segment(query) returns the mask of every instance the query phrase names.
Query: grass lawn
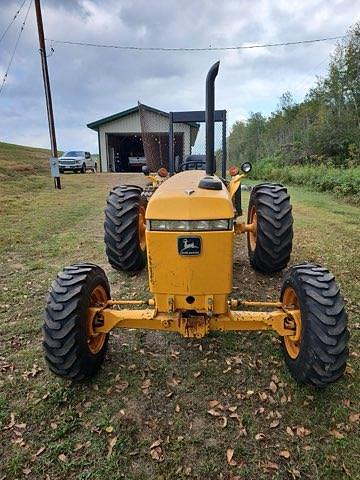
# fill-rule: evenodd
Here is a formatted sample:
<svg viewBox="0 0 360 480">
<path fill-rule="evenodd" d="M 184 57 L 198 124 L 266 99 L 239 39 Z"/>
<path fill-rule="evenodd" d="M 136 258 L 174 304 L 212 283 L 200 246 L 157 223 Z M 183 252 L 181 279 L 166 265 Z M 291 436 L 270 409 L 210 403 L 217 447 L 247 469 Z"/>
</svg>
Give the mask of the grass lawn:
<svg viewBox="0 0 360 480">
<path fill-rule="evenodd" d="M 324 194 L 312 193 L 300 188 L 290 188 L 295 215 L 295 245 L 291 262 L 314 261 L 328 266 L 335 274 L 346 299 L 351 331 L 351 353 L 346 374 L 342 380 L 324 391 L 296 386 L 284 364 L 278 338 L 270 333 L 212 334 L 201 341 L 187 340 L 175 334 L 140 331 L 116 331 L 111 335 L 109 355 L 100 373 L 91 383 L 73 385 L 50 374 L 43 360 L 41 342 L 42 317 L 47 290 L 54 276 L 64 265 L 83 260 L 96 262 L 108 272 L 113 295 L 128 298 L 146 298 L 146 271 L 132 277 L 112 271 L 105 259 L 103 241 L 103 209 L 108 189 L 120 181 L 116 174 L 69 175 L 63 177 L 64 190 L 54 191 L 51 179 L 41 175 L 8 176 L 0 178 L 0 251 L 2 260 L 0 286 L 0 479 L 166 479 L 329 479 L 360 478 L 359 416 L 360 410 L 359 387 L 360 209 L 340 202 Z M 244 237 L 236 240 L 234 293 L 249 299 L 278 299 L 283 274 L 267 277 L 256 273 L 249 268 Z M 234 455 L 228 463 L 227 453 Z"/>
</svg>

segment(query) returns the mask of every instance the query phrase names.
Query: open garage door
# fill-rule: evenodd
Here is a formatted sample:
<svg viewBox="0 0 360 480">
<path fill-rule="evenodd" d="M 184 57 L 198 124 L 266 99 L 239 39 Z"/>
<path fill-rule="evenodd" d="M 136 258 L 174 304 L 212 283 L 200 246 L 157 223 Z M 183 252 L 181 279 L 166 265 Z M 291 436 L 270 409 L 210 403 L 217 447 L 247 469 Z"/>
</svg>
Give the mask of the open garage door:
<svg viewBox="0 0 360 480">
<path fill-rule="evenodd" d="M 140 132 L 132 134 L 108 134 L 107 137 L 108 161 L 109 163 L 108 167 L 110 171 L 117 172 L 141 172 L 142 166 L 146 164 L 141 136 Z"/>
<path fill-rule="evenodd" d="M 107 134 L 108 170 L 114 172 L 142 172 L 142 166 L 147 164 L 151 171 L 156 171 L 162 166 L 169 168 L 169 142 L 168 133 L 161 132 L 148 132 L 146 135 L 146 147 L 144 152 L 143 138 L 141 133 L 123 134 Z M 175 148 L 177 156 L 182 156 L 183 148 L 183 133 L 175 133 Z"/>
</svg>

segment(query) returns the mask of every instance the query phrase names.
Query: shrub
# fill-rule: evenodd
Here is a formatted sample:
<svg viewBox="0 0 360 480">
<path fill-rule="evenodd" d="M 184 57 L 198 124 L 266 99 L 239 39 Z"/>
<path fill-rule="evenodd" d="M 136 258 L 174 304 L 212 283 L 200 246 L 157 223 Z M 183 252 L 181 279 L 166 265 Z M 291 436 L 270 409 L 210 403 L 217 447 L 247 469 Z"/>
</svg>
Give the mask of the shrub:
<svg viewBox="0 0 360 480">
<path fill-rule="evenodd" d="M 348 197 L 351 202 L 360 205 L 360 167 L 346 168 L 339 168 L 327 166 L 323 164 L 317 165 L 287 165 L 281 164 L 276 158 L 266 158 L 255 163 L 253 168 L 252 177 L 256 179 L 276 181 L 287 184 L 293 184 L 302 185 L 314 190 L 334 193 L 336 195 Z"/>
</svg>

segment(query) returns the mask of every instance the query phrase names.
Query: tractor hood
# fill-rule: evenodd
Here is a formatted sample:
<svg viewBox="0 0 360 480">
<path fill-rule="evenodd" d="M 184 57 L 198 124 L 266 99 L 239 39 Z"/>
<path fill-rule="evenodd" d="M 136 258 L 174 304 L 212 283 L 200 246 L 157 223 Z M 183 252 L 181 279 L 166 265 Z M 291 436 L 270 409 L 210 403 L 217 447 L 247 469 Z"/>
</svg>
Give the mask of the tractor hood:
<svg viewBox="0 0 360 480">
<path fill-rule="evenodd" d="M 146 219 L 189 220 L 230 219 L 234 217 L 234 211 L 232 202 L 228 190 L 222 182 L 222 190 L 216 190 L 199 188 L 199 183 L 206 175 L 205 171 L 199 170 L 192 170 L 179 173 L 171 177 L 159 186 L 151 198 L 146 210 Z"/>
</svg>

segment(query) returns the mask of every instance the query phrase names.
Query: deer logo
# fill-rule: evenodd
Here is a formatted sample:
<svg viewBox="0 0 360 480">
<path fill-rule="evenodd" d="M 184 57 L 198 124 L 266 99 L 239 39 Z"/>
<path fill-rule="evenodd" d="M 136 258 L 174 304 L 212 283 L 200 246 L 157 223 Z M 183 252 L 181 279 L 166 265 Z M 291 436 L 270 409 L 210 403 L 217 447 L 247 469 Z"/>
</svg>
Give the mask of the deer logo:
<svg viewBox="0 0 360 480">
<path fill-rule="evenodd" d="M 178 252 L 182 255 L 200 255 L 201 245 L 200 241 L 201 242 L 200 238 L 196 237 L 190 237 L 186 238 L 182 237 L 178 239 Z"/>
<path fill-rule="evenodd" d="M 190 242 L 189 239 L 185 238 L 183 241 L 183 245 L 182 250 L 183 251 L 191 249 L 195 249 L 196 247 L 195 243 L 194 241 Z"/>
</svg>

